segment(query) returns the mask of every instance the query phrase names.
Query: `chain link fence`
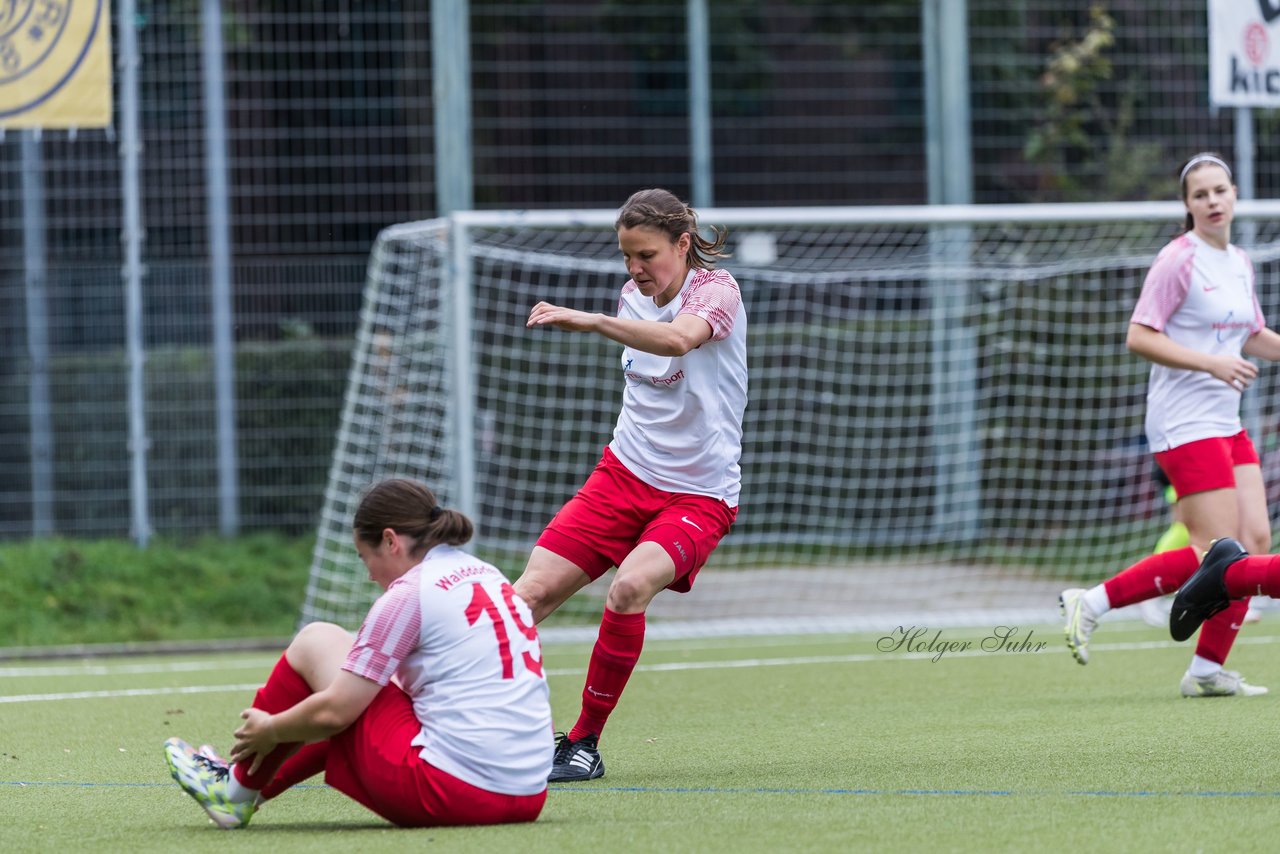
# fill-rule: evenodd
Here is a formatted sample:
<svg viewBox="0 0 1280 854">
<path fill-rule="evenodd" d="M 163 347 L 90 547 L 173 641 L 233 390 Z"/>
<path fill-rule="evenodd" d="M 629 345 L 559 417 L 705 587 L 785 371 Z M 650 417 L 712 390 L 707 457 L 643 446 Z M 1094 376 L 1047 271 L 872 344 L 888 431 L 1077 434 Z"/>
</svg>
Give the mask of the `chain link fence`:
<svg viewBox="0 0 1280 854">
<path fill-rule="evenodd" d="M 376 0 L 318 5 L 294 0 L 227 0 L 222 4 L 235 350 L 238 497 L 242 529 L 309 530 L 318 513 L 334 440 L 369 248 L 382 226 L 436 215 L 430 4 Z M 120 139 L 109 131 L 5 133 L 0 146 L 0 538 L 30 537 L 43 500 L 57 534 L 118 537 L 130 531 L 130 482 Z M 1207 20 L 1205 0 L 1102 0 L 1092 5 L 1041 0 L 968 0 L 974 200 L 981 203 L 1172 198 L 1176 163 L 1195 149 L 1233 150 L 1232 114 L 1207 108 Z M 709 0 L 714 201 L 717 206 L 924 204 L 927 194 L 920 0 Z M 665 186 L 687 197 L 691 187 L 685 2 L 475 0 L 470 4 L 474 193 L 478 209 L 613 207 L 641 186 Z M 135 25 L 139 43 L 143 281 L 148 508 L 155 531 L 180 535 L 217 529 L 218 498 L 199 0 L 140 0 Z M 1256 197 L 1280 197 L 1280 163 L 1270 156 L 1276 111 L 1257 111 Z M 43 315 L 28 300 L 33 240 L 32 174 L 39 179 Z M 32 418 L 35 367 L 48 379 L 47 420 Z M 42 453 L 53 475 L 48 493 L 36 496 L 32 476 Z"/>
</svg>

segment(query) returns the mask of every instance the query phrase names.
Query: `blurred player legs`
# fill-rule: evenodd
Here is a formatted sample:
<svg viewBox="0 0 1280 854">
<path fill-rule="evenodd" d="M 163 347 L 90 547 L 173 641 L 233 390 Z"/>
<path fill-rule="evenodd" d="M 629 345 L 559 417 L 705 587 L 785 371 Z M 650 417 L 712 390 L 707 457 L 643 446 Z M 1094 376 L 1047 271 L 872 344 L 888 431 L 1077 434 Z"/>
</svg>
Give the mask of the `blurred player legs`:
<svg viewBox="0 0 1280 854">
<path fill-rule="evenodd" d="M 1189 533 L 1179 514 L 1177 493 L 1158 464 L 1153 466 L 1152 477 L 1162 489 L 1162 493 L 1170 510 L 1170 526 L 1158 539 L 1153 550 L 1153 555 L 1186 547 L 1190 544 Z M 1162 628 L 1168 625 L 1170 609 L 1173 598 L 1172 594 L 1142 601 L 1138 606 L 1143 621 L 1149 625 Z M 1261 611 L 1269 606 L 1271 598 L 1263 596 L 1255 596 L 1251 600 L 1243 621 L 1246 625 L 1261 620 Z"/>
</svg>

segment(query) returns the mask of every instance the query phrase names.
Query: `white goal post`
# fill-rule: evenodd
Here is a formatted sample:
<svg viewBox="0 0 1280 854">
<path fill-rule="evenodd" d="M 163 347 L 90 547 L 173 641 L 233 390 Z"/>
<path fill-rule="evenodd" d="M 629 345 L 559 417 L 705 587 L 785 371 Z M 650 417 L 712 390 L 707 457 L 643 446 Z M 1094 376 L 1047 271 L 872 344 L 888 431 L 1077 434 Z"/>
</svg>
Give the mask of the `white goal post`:
<svg viewBox="0 0 1280 854">
<path fill-rule="evenodd" d="M 660 595 L 649 612 L 655 622 L 794 627 L 880 627 L 942 606 L 951 620 L 982 622 L 998 612 L 1048 613 L 1064 580 L 1083 582 L 1110 575 L 1152 548 L 1168 514 L 1152 483 L 1142 424 L 1148 364 L 1124 351 L 1125 327 L 1148 265 L 1183 220 L 1178 203 L 725 209 L 699 210 L 702 226 L 727 228 L 732 256 L 723 263 L 741 285 L 749 319 L 749 398 L 744 433 L 742 506 L 738 522 L 687 595 Z M 351 516 L 364 488 L 387 476 L 419 477 L 478 524 L 474 549 L 515 577 L 542 527 L 586 477 L 611 433 L 621 398 L 619 347 L 600 337 L 524 327 L 528 310 L 538 299 L 611 314 L 626 273 L 617 252 L 613 210 L 471 212 L 384 229 L 372 250 L 363 306 L 302 618 L 356 625 L 377 593 L 350 545 Z M 1254 259 L 1264 314 L 1280 317 L 1280 201 L 1240 201 L 1234 238 Z M 1246 421 L 1264 457 L 1264 471 L 1276 484 L 1275 369 L 1268 367 L 1246 398 Z M 588 587 L 554 621 L 590 620 L 606 585 Z"/>
</svg>

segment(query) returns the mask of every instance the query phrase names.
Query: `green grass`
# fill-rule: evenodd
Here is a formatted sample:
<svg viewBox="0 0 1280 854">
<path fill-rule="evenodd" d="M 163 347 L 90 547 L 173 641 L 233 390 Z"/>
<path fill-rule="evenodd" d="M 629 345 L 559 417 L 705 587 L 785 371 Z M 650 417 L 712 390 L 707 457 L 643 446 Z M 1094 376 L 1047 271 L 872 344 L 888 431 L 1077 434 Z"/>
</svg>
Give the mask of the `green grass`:
<svg viewBox="0 0 1280 854">
<path fill-rule="evenodd" d="M 289 637 L 296 630 L 312 557 L 314 537 L 259 533 L 228 539 L 209 535 L 191 539 L 157 537 L 143 550 L 124 540 L 37 539 L 0 545 L 0 660 L 23 653 L 25 647 Z M 858 564 L 884 557 L 945 562 L 958 556 L 942 550 L 799 548 L 752 557 L 754 547 L 730 544 L 721 549 L 722 565 L 753 566 Z M 1061 544 L 1033 549 L 989 546 L 985 564 L 1017 566 L 1017 573 L 1031 572 L 1083 581 L 1122 566 L 1129 559 L 1099 560 L 1096 554 L 1074 553 Z M 573 597 L 547 621 L 552 626 L 594 624 L 599 620 L 600 597 Z M 526 552 L 489 550 L 480 554 L 514 577 L 525 564 Z M 1152 535 L 1147 525 L 1133 554 L 1141 554 Z M 370 584 L 370 601 L 377 590 Z"/>
<path fill-rule="evenodd" d="M 553 786 L 543 818 L 531 826 L 397 831 L 331 789 L 318 785 L 296 788 L 264 808 L 246 831 L 218 832 L 168 778 L 159 746 L 171 734 L 225 746 L 238 714 L 273 661 L 261 654 L 6 664 L 0 675 L 0 850 L 240 851 L 396 851 L 418 848 L 458 851 L 834 851 L 1261 851 L 1274 849 L 1274 818 L 1280 797 L 1280 755 L 1275 736 L 1277 695 L 1246 699 L 1183 700 L 1176 689 L 1192 650 L 1143 625 L 1107 621 L 1095 636 L 1092 663 L 1080 668 L 1068 656 L 1056 627 L 1035 627 L 1033 640 L 1049 643 L 1045 652 L 984 652 L 978 645 L 985 630 L 943 630 L 943 639 L 974 643 L 969 652 L 941 656 L 880 651 L 875 635 L 651 641 L 604 738 L 607 776 L 591 783 Z M 1254 681 L 1280 689 L 1280 619 L 1271 612 L 1241 637 L 1231 661 Z M 556 644 L 545 651 L 558 727 L 572 723 L 588 648 Z M 65 692 L 120 692 L 132 689 L 161 693 L 3 702 L 4 698 Z M 198 686 L 232 686 L 203 693 L 179 693 Z"/>
<path fill-rule="evenodd" d="M 258 534 L 231 539 L 208 536 L 189 541 L 158 538 L 143 550 L 126 541 L 52 538 L 0 545 L 0 644 L 7 647 L 252 637 L 288 637 L 296 630 L 314 539 Z"/>
</svg>

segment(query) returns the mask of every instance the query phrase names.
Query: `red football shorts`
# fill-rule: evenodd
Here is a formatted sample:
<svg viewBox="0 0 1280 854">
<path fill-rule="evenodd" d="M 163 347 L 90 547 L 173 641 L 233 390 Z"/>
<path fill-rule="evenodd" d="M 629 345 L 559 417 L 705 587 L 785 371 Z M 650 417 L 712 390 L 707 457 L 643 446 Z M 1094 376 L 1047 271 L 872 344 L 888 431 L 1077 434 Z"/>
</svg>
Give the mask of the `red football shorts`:
<svg viewBox="0 0 1280 854">
<path fill-rule="evenodd" d="M 421 730 L 410 697 L 396 684 L 385 685 L 355 723 L 330 739 L 325 771 L 326 782 L 389 821 L 407 827 L 490 824 L 533 821 L 540 814 L 547 792 L 526 796 L 500 794 L 475 787 L 429 764 L 419 756 L 420 748 L 411 743 Z"/>
<path fill-rule="evenodd" d="M 594 581 L 612 566 L 617 566 L 642 542 L 654 542 L 667 551 L 675 565 L 675 579 L 667 588 L 679 592 L 689 592 L 698 572 L 736 519 L 738 508 L 731 508 L 722 500 L 698 494 L 665 492 L 648 485 L 633 475 L 606 446 L 597 467 L 576 495 L 556 514 L 536 543 L 576 564 Z"/>
<path fill-rule="evenodd" d="M 1259 457 L 1246 431 L 1242 430 L 1233 436 L 1209 438 L 1188 443 L 1154 455 L 1179 497 L 1205 491 L 1235 487 L 1234 466 L 1259 464 Z"/>
</svg>

